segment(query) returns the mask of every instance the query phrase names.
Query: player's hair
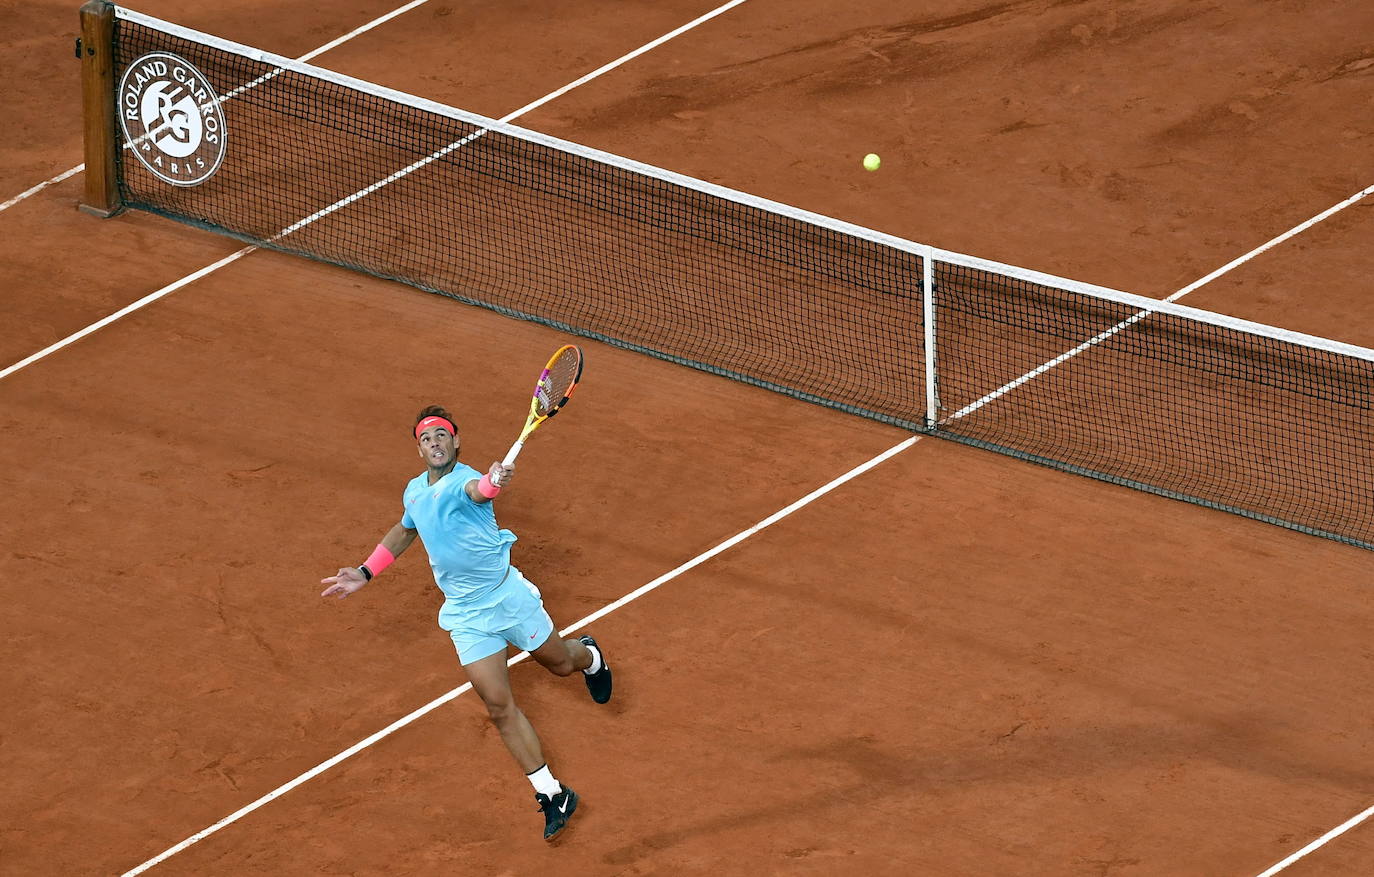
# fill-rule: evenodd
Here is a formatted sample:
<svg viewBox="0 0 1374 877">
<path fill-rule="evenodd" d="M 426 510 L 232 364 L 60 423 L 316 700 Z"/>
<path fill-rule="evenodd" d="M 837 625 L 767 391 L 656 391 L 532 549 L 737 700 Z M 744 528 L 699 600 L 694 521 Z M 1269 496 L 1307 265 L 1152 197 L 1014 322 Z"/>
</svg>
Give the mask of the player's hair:
<svg viewBox="0 0 1374 877">
<path fill-rule="evenodd" d="M 414 432 L 414 426 L 418 426 L 421 421 L 428 417 L 434 416 L 443 417 L 456 426 L 456 420 L 446 409 L 438 405 L 431 405 L 426 407 L 417 414 L 412 430 Z"/>
</svg>

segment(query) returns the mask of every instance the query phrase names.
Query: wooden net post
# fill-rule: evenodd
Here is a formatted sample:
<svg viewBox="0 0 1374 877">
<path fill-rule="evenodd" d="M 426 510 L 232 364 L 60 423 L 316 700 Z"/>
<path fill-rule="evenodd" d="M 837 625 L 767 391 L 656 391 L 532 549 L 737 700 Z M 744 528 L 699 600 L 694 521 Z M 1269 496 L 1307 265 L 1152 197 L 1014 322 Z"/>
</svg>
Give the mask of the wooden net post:
<svg viewBox="0 0 1374 877">
<path fill-rule="evenodd" d="M 81 35 L 77 48 L 82 64 L 85 172 L 85 188 L 80 210 L 104 218 L 118 212 L 121 206 L 116 173 L 116 116 L 113 71 L 114 29 L 114 6 L 106 0 L 88 0 L 80 9 Z"/>
</svg>

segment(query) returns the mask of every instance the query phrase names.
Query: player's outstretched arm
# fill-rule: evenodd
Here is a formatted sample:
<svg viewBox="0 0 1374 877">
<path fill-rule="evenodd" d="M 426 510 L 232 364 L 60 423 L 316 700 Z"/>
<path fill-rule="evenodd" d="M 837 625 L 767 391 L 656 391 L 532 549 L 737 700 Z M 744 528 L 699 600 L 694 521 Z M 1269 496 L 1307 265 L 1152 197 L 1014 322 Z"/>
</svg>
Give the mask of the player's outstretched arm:
<svg viewBox="0 0 1374 877">
<path fill-rule="evenodd" d="M 471 479 L 464 485 L 465 492 L 472 501 L 479 504 L 489 502 L 497 496 L 503 488 L 509 485 L 514 471 L 514 464 L 507 465 L 499 461 L 493 463 L 488 473 L 479 479 Z"/>
<path fill-rule="evenodd" d="M 341 568 L 336 575 L 322 579 L 320 583 L 329 586 L 321 593 L 321 597 L 333 596 L 342 599 L 357 591 L 405 551 L 416 538 L 417 531 L 406 527 L 398 522 L 383 538 L 366 562 L 356 567 Z"/>
</svg>

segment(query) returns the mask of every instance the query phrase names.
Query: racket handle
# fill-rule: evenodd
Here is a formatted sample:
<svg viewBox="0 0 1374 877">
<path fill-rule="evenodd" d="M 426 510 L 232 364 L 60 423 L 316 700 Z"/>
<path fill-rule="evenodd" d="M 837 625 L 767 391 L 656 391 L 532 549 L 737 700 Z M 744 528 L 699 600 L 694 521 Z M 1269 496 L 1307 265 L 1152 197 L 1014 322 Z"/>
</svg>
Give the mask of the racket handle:
<svg viewBox="0 0 1374 877">
<path fill-rule="evenodd" d="M 512 466 L 524 445 L 524 440 L 517 440 L 511 447 L 502 462 L 502 466 Z"/>
</svg>

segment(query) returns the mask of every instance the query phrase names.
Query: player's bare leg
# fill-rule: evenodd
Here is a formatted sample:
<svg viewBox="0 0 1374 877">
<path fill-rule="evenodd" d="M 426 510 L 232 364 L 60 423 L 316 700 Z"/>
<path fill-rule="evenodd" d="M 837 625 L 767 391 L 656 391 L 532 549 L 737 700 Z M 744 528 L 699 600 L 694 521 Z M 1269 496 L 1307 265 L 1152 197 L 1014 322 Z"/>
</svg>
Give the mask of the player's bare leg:
<svg viewBox="0 0 1374 877">
<path fill-rule="evenodd" d="M 600 648 L 592 637 L 585 635 L 577 639 L 564 640 L 559 638 L 555 629 L 540 647 L 530 653 L 535 660 L 551 672 L 560 676 L 568 676 L 579 670 L 583 672 L 585 681 L 593 699 L 598 703 L 606 703 L 610 699 L 612 688 L 612 675 Z"/>
<path fill-rule="evenodd" d="M 464 668 L 476 692 L 486 706 L 489 716 L 515 760 L 527 774 L 536 770 L 545 764 L 539 739 L 532 725 L 514 702 L 506 656 L 503 651 L 467 664 Z"/>
<path fill-rule="evenodd" d="M 463 666 L 469 679 L 511 754 L 524 771 L 536 791 L 536 798 L 545 816 L 544 840 L 551 840 L 562 832 L 577 806 L 577 794 L 556 780 L 544 760 L 541 745 L 532 725 L 514 702 L 505 653 L 503 651 Z"/>
<path fill-rule="evenodd" d="M 585 644 L 577 640 L 561 640 L 555 631 L 537 648 L 531 651 L 531 655 L 539 664 L 560 677 L 566 677 L 580 670 L 586 670 L 593 662 L 593 656 Z"/>
</svg>

